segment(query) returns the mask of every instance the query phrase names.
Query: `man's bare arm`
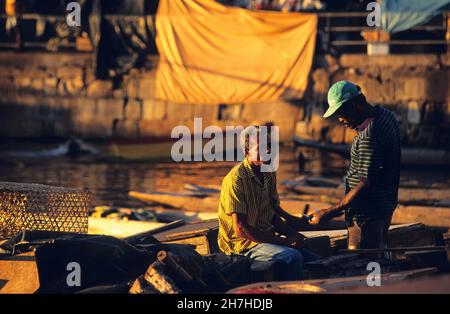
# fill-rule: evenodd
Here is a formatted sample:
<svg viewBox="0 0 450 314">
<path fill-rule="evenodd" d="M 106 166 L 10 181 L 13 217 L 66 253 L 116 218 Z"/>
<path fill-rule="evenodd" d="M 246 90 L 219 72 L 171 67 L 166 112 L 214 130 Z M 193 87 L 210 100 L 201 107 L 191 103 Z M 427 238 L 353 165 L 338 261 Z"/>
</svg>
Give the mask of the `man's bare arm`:
<svg viewBox="0 0 450 314">
<path fill-rule="evenodd" d="M 323 223 L 329 220 L 334 217 L 339 216 L 342 212 L 344 210 L 350 206 L 368 189 L 370 185 L 368 180 L 361 180 L 350 192 L 346 194 L 342 200 L 335 205 L 328 208 L 322 209 L 312 215 L 312 223 L 314 224 Z"/>
<path fill-rule="evenodd" d="M 242 237 L 251 241 L 259 243 L 269 243 L 281 245 L 289 245 L 297 240 L 293 237 L 284 238 L 275 234 L 274 232 L 265 231 L 261 231 L 249 225 L 247 221 L 247 216 L 244 214 L 232 213 L 233 226 L 238 236 Z"/>
<path fill-rule="evenodd" d="M 338 212 L 342 211 L 347 208 L 359 198 L 369 187 L 369 181 L 367 180 L 361 180 L 358 184 L 357 186 L 347 193 L 339 203 L 334 206 L 336 212 Z"/>
</svg>

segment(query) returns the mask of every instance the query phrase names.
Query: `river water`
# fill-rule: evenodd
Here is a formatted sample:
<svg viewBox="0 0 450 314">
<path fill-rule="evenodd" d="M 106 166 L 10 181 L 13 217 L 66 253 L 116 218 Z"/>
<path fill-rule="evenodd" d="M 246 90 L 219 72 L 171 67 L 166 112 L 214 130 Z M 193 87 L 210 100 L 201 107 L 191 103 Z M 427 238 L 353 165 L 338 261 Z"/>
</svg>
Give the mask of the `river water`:
<svg viewBox="0 0 450 314">
<path fill-rule="evenodd" d="M 6 181 L 28 183 L 38 183 L 82 189 L 87 189 L 92 192 L 94 205 L 125 206 L 135 206 L 136 202 L 128 198 L 127 193 L 132 190 L 146 192 L 183 192 L 185 184 L 195 184 L 205 186 L 219 186 L 222 179 L 235 163 L 231 162 L 189 162 L 185 163 L 165 162 L 140 162 L 106 161 L 86 156 L 78 158 L 58 157 L 48 158 L 28 156 L 24 158 L 2 158 L 0 162 L 0 181 Z M 278 182 L 285 180 L 291 180 L 302 175 L 320 176 L 330 178 L 341 178 L 345 173 L 347 163 L 345 159 L 339 155 L 308 150 L 306 155 L 308 159 L 300 172 L 296 151 L 289 147 L 281 147 L 280 164 L 278 171 Z M 450 187 L 449 169 L 416 167 L 402 170 L 401 185 L 411 187 Z"/>
</svg>

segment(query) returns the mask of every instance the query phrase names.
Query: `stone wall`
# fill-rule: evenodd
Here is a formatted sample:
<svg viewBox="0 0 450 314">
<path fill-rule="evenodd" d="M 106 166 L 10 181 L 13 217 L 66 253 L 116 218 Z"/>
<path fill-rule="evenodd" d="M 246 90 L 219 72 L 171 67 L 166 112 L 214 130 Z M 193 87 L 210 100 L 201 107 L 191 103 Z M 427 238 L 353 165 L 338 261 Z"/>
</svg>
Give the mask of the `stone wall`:
<svg viewBox="0 0 450 314">
<path fill-rule="evenodd" d="M 155 100 L 155 69 L 158 59 L 150 58 L 146 69 L 133 69 L 118 87 L 114 87 L 112 82 L 95 80 L 92 70 L 91 54 L 11 53 L 1 52 L 0 57 L 0 137 L 65 137 L 78 136 L 87 138 L 129 137 L 170 136 L 173 127 L 177 125 L 186 125 L 193 129 L 194 117 L 203 117 L 203 129 L 208 125 L 215 125 L 223 127 L 227 125 L 240 125 L 245 126 L 251 123 L 260 123 L 271 122 L 280 126 L 280 139 L 285 140 L 291 139 L 301 110 L 299 106 L 283 101 L 272 103 L 249 105 L 211 105 L 205 104 L 183 105 Z"/>
<path fill-rule="evenodd" d="M 335 122 L 322 119 L 321 116 L 326 108 L 326 94 L 331 84 L 340 80 L 350 80 L 359 85 L 370 103 L 384 105 L 393 111 L 400 123 L 403 137 L 403 145 L 408 146 L 450 148 L 450 86 L 449 77 L 450 55 L 392 55 L 382 56 L 352 55 L 348 54 L 335 59 L 329 55 L 317 58 L 315 68 L 312 74 L 312 81 L 311 88 L 308 98 L 307 114 L 297 123 L 296 133 L 302 138 L 332 143 L 350 142 L 355 132 L 345 130 Z"/>
<path fill-rule="evenodd" d="M 247 105 L 211 105 L 205 104 L 183 105 L 155 100 L 155 69 L 158 57 L 149 58 L 148 66 L 144 69 L 133 69 L 119 86 L 114 86 L 112 81 L 96 81 L 92 71 L 92 59 L 90 54 L 76 53 L 24 53 L 0 52 L 0 137 L 30 138 L 37 137 L 68 137 L 77 136 L 89 138 L 169 136 L 173 127 L 180 124 L 192 127 L 194 117 L 203 117 L 203 125 L 243 125 L 270 122 L 280 126 L 281 140 L 290 140 L 294 134 L 306 139 L 332 143 L 350 142 L 354 134 L 333 121 L 326 120 L 321 117 L 326 107 L 326 93 L 332 82 L 345 79 L 358 83 L 371 103 L 384 105 L 393 110 L 401 124 L 404 146 L 448 147 L 450 142 L 449 124 L 450 120 L 449 70 L 450 55 L 391 55 L 387 56 L 343 55 L 339 58 L 328 56 L 316 56 L 309 87 L 304 99 L 297 103 L 281 101 L 274 103 Z"/>
</svg>

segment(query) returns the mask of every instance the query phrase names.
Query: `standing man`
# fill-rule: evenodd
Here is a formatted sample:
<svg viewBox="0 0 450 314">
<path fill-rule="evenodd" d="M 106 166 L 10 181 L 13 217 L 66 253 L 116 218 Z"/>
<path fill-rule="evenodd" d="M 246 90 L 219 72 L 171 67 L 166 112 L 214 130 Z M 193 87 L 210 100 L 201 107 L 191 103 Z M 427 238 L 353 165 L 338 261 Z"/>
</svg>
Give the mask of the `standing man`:
<svg viewBox="0 0 450 314">
<path fill-rule="evenodd" d="M 341 81 L 334 84 L 328 92 L 328 101 L 329 107 L 323 118 L 337 117 L 339 121 L 349 128 L 358 130 L 352 144 L 350 165 L 345 178 L 345 197 L 337 204 L 328 208 L 319 210 L 312 215 L 312 224 L 322 224 L 344 211 L 348 230 L 348 249 L 381 248 L 387 244 L 387 234 L 393 212 L 397 206 L 400 171 L 401 146 L 399 126 L 393 114 L 388 110 L 382 107 L 369 104 L 358 86 L 348 81 Z"/>
<path fill-rule="evenodd" d="M 299 227 L 309 225 L 306 219 L 292 216 L 281 209 L 276 186 L 276 172 L 261 172 L 262 165 L 268 161 L 261 161 L 259 137 L 260 127 L 256 126 L 251 128 L 255 133 L 248 132 L 249 127 L 241 133 L 241 145 L 245 151 L 245 159 L 231 170 L 223 180 L 221 190 L 218 213 L 219 223 L 218 245 L 221 251 L 226 254 L 235 254 L 247 256 L 251 259 L 257 261 L 274 262 L 277 266 L 279 280 L 296 280 L 301 278 L 303 263 L 316 259 L 316 255 L 304 249 L 306 239 L 296 230 L 291 225 Z M 270 152 L 270 142 L 265 148 L 266 152 Z M 271 139 L 269 134 L 267 143 Z"/>
</svg>

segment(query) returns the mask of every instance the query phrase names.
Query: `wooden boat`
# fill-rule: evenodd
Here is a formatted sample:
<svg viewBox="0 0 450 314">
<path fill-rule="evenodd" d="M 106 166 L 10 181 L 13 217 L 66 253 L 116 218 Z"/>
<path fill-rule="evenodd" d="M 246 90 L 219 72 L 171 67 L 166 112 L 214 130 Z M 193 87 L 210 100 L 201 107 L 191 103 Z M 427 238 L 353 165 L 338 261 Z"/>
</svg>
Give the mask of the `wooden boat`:
<svg viewBox="0 0 450 314">
<path fill-rule="evenodd" d="M 99 144 L 97 143 L 92 145 L 96 146 L 100 152 L 107 157 L 120 158 L 132 160 L 172 160 L 172 147 L 179 139 L 168 136 L 144 136 L 146 137 L 130 138 L 113 138 Z M 211 139 L 201 137 L 201 148 L 197 153 L 192 141 L 191 154 L 192 159 L 197 154 L 203 154 L 203 148 Z M 223 147 L 226 148 L 227 135 L 224 130 L 223 137 Z M 221 150 L 216 153 L 221 153 L 225 157 L 227 153 L 226 149 Z M 236 149 L 232 149 L 233 154 Z"/>
<path fill-rule="evenodd" d="M 390 246 L 395 247 L 428 246 L 436 245 L 436 231 L 432 228 L 428 227 L 421 223 L 406 224 L 392 225 L 389 229 L 388 233 Z M 301 232 L 308 240 L 309 249 L 323 256 L 329 256 L 337 254 L 346 247 L 347 238 L 348 234 L 346 229 L 336 229 L 334 230 L 327 230 L 305 231 Z M 208 233 L 207 231 L 217 230 L 219 226 L 218 219 L 210 219 L 208 220 L 185 224 L 180 226 L 176 225 L 169 230 L 165 229 L 160 232 L 153 232 L 152 230 L 148 231 L 162 242 L 175 240 L 175 238 L 180 239 L 182 235 L 186 236 L 182 239 L 188 239 L 192 237 L 191 233 Z M 186 244 L 201 245 L 194 238 L 191 243 L 187 242 L 182 242 Z M 218 253 L 218 251 L 209 251 L 204 254 L 209 254 Z M 210 242 L 217 239 L 208 239 Z M 209 232 L 214 236 L 215 232 Z M 325 237 L 328 241 L 322 241 Z"/>
<path fill-rule="evenodd" d="M 147 203 L 163 205 L 173 209 L 180 210 L 192 213 L 204 213 L 206 218 L 211 218 L 217 215 L 217 211 L 219 199 L 217 192 L 206 197 L 200 196 L 194 193 L 148 193 L 129 191 L 129 197 L 137 199 Z M 400 204 L 394 212 L 392 223 L 410 223 L 419 221 L 427 225 L 435 227 L 450 227 L 450 208 L 446 207 L 430 206 L 402 205 Z M 317 196 L 306 199 L 299 200 L 294 197 L 285 198 L 281 198 L 281 207 L 291 214 L 297 216 L 302 213 L 305 206 L 309 206 L 310 212 L 315 209 L 325 208 L 331 205 L 335 200 L 328 198 L 324 200 Z M 313 188 L 317 190 L 323 188 Z"/>
<path fill-rule="evenodd" d="M 450 151 L 444 149 L 412 148 L 402 148 L 402 154 L 401 161 L 402 165 L 419 165 L 450 166 Z M 321 143 L 303 139 L 296 136 L 293 139 L 295 145 L 304 147 L 315 148 L 327 152 L 337 153 L 349 159 L 350 145 L 344 144 Z"/>
<path fill-rule="evenodd" d="M 342 249 L 346 246 L 346 229 L 304 232 L 310 245 L 309 249 L 316 252 L 325 248 L 330 252 L 329 256 L 325 255 L 321 259 L 305 264 L 305 277 L 309 280 L 288 282 L 276 282 L 271 271 L 267 271 L 265 283 L 246 285 L 230 290 L 229 293 L 337 293 L 358 291 L 366 285 L 367 265 L 371 260 L 365 257 L 363 250 L 342 253 Z M 377 260 L 382 265 L 382 287 L 389 287 L 389 283 L 393 284 L 442 271 L 442 261 L 448 267 L 446 251 L 449 247 L 438 246 L 442 240 L 436 231 L 421 224 L 393 225 L 388 232 L 390 250 L 409 251 L 396 259 Z M 187 224 L 182 221 L 176 221 L 151 230 L 132 235 L 122 239 L 137 248 L 143 248 L 162 243 L 166 246 L 174 248 L 171 255 L 165 255 L 168 267 L 181 273 L 189 280 L 199 273 L 198 267 L 204 264 L 204 259 L 197 255 L 189 254 L 185 245 L 182 251 L 180 244 L 193 245 L 198 252 L 211 262 L 211 253 L 217 253 L 217 236 L 218 220 L 214 219 L 209 221 Z M 35 250 L 21 255 L 19 250 L 18 255 L 11 256 L 3 254 L 0 258 L 0 293 L 8 292 L 19 293 L 33 293 L 40 285 L 40 277 L 36 263 Z M 443 283 L 434 281 L 435 289 L 448 289 L 448 275 Z M 1 249 L 23 241 L 23 235 Z M 107 293 L 107 289 L 97 285 L 96 293 Z M 165 273 L 163 267 L 158 274 L 169 276 L 169 272 Z M 221 254 L 214 254 L 219 262 Z M 222 271 L 229 264 L 216 270 Z M 161 250 L 156 257 L 160 261 Z M 314 241 L 325 238 L 329 241 Z M 126 285 L 122 293 L 130 288 Z M 449 290 L 436 290 L 444 293 Z M 192 267 L 186 267 L 192 263 Z"/>
<path fill-rule="evenodd" d="M 363 288 L 366 283 L 368 263 L 374 260 L 373 256 L 368 256 L 364 250 L 346 251 L 347 229 L 301 232 L 307 238 L 305 247 L 323 258 L 304 264 L 304 275 L 307 280 L 286 282 L 276 282 L 276 272 L 272 265 L 266 265 L 260 268 L 252 268 L 252 282 L 259 282 L 238 287 L 227 292 L 232 294 L 253 293 L 340 293 L 356 289 Z M 389 259 L 375 259 L 381 268 L 381 279 L 383 286 L 405 280 L 436 273 L 448 266 L 446 247 L 437 245 L 441 240 L 435 230 L 419 223 L 414 224 L 396 225 L 390 227 L 388 234 L 389 248 L 382 251 L 393 251 Z M 217 246 L 218 222 L 216 218 L 207 221 L 176 226 L 159 231 L 150 231 L 141 235 L 134 236 L 124 239 L 132 244 L 145 247 L 146 237 L 151 236 L 153 241 L 158 240 L 165 244 L 183 244 L 192 245 L 199 254 L 207 257 L 216 256 L 220 260 L 219 250 Z"/>
<path fill-rule="evenodd" d="M 117 158 L 131 160 L 168 160 L 171 156 L 171 150 L 174 140 L 168 137 L 142 137 L 144 138 L 124 139 L 112 139 L 97 145 L 103 155 L 110 158 Z"/>
</svg>

